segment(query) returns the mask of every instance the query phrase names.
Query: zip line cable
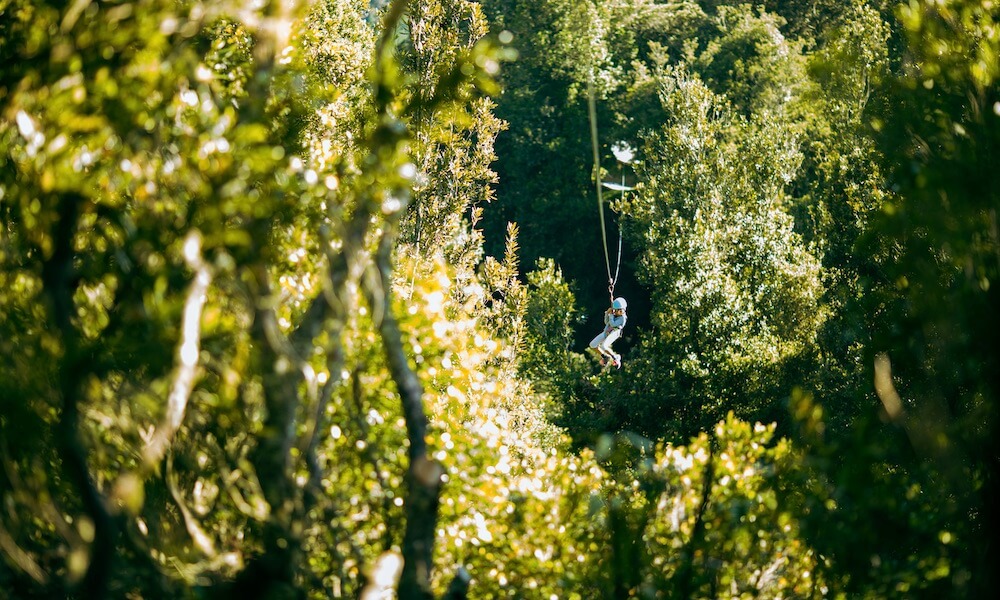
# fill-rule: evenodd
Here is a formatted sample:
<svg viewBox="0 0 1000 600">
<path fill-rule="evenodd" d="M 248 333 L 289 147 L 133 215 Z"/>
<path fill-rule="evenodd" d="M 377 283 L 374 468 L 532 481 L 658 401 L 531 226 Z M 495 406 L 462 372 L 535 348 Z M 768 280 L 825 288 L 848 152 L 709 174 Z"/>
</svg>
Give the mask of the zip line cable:
<svg viewBox="0 0 1000 600">
<path fill-rule="evenodd" d="M 603 200 L 597 124 L 596 103 L 593 81 L 593 73 L 592 71 L 588 81 L 588 109 L 590 121 L 590 128 L 594 160 L 594 178 L 596 187 L 602 239 L 609 285 L 608 289 L 610 297 L 614 301 L 614 288 L 619 274 L 621 257 L 622 233 L 619 226 L 618 252 L 614 275 L 612 277 L 606 232 Z"/>
<path fill-rule="evenodd" d="M 614 299 L 614 287 L 617 282 L 619 275 L 622 251 L 622 231 L 620 222 L 618 228 L 619 233 L 618 240 L 617 257 L 614 276 L 610 281 L 609 291 L 612 297 L 612 302 Z M 623 176 L 623 186 L 624 184 L 624 174 Z M 624 194 L 623 190 L 622 194 Z"/>
</svg>

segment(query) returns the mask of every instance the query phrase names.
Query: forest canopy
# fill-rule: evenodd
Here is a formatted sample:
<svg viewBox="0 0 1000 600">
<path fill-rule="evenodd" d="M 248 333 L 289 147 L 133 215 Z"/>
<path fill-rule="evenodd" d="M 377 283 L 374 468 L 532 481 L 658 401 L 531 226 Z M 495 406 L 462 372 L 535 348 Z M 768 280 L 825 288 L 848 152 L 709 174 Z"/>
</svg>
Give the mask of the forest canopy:
<svg viewBox="0 0 1000 600">
<path fill-rule="evenodd" d="M 757 3 L 680 0 L 0 0 L 0 598 L 870 598 L 995 596 L 1000 304 L 1000 192 L 993 169 L 1000 152 L 1000 4 L 987 0 L 805 0 Z M 628 320 L 615 345 L 621 368 L 603 364 L 587 345 L 615 297 L 627 298 Z"/>
</svg>

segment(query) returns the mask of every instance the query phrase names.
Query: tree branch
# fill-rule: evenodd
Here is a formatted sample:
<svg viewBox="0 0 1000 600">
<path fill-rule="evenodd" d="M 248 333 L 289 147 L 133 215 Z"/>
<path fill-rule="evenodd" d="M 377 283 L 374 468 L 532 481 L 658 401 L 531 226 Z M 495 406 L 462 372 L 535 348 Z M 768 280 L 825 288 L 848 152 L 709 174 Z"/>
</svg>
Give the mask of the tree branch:
<svg viewBox="0 0 1000 600">
<path fill-rule="evenodd" d="M 0 523 L 0 549 L 18 568 L 29 576 L 37 583 L 43 585 L 48 584 L 48 577 L 31 555 L 19 547 L 14 539 Z"/>
<path fill-rule="evenodd" d="M 154 468 L 158 465 L 182 422 L 188 400 L 193 387 L 200 349 L 201 317 L 212 275 L 210 268 L 203 260 L 200 253 L 201 236 L 196 231 L 192 231 L 185 242 L 184 252 L 187 263 L 195 272 L 185 303 L 181 327 L 181 338 L 177 351 L 177 371 L 168 398 L 167 411 L 159 427 L 146 447 L 143 454 L 143 460 L 146 470 Z"/>
<path fill-rule="evenodd" d="M 78 193 L 65 193 L 58 196 L 58 221 L 52 233 L 53 248 L 50 256 L 43 264 L 42 277 L 52 319 L 62 338 L 62 355 L 59 360 L 59 392 L 63 403 L 57 426 L 58 452 L 69 480 L 79 493 L 83 508 L 93 527 L 93 536 L 90 548 L 90 560 L 81 587 L 82 596 L 89 598 L 104 598 L 107 593 L 117 533 L 117 526 L 105 499 L 91 476 L 87 462 L 87 451 L 79 431 L 79 397 L 81 385 L 86 377 L 87 364 L 79 348 L 80 340 L 72 320 L 75 310 L 73 298 L 76 286 L 73 264 L 74 255 L 73 244 L 82 206 L 88 200 Z"/>
<path fill-rule="evenodd" d="M 177 477 L 173 469 L 171 456 L 167 456 L 163 478 L 171 498 L 180 512 L 185 528 L 200 551 L 208 557 L 213 557 L 217 554 L 212 539 L 204 530 L 187 506 L 178 489 Z"/>
<path fill-rule="evenodd" d="M 308 425 L 308 431 L 304 437 L 305 443 L 302 451 L 309 474 L 309 480 L 304 492 L 303 501 L 303 513 L 308 513 L 309 509 L 315 505 L 322 492 L 322 480 L 323 474 L 317 452 L 319 445 L 328 423 L 327 410 L 335 388 L 340 385 L 341 378 L 340 373 L 343 368 L 344 361 L 342 346 L 335 342 L 329 350 L 327 358 L 327 370 L 329 376 L 315 404 L 311 421 Z M 332 339 L 338 340 L 341 334 L 340 326 L 330 333 Z"/>
<path fill-rule="evenodd" d="M 691 538 L 688 543 L 684 561 L 677 570 L 672 579 L 677 582 L 674 588 L 677 598 L 688 598 L 692 596 L 693 571 L 693 562 L 699 544 L 704 535 L 705 527 L 704 518 L 706 510 L 711 498 L 711 492 L 714 481 L 714 450 L 710 444 L 704 473 L 702 495 L 695 518 L 695 522 L 692 531 Z"/>
<path fill-rule="evenodd" d="M 400 395 L 409 442 L 408 454 L 409 464 L 407 473 L 406 524 L 402 548 L 404 564 L 398 587 L 399 598 L 403 600 L 432 598 L 430 589 L 433 551 L 443 470 L 441 465 L 427 456 L 427 419 L 423 411 L 422 387 L 417 376 L 410 367 L 403 346 L 401 331 L 391 308 L 391 255 L 393 244 L 391 229 L 387 229 L 381 238 L 376 263 L 378 277 L 364 278 L 363 288 L 371 308 L 381 307 L 383 316 L 378 326 L 392 377 Z"/>
</svg>

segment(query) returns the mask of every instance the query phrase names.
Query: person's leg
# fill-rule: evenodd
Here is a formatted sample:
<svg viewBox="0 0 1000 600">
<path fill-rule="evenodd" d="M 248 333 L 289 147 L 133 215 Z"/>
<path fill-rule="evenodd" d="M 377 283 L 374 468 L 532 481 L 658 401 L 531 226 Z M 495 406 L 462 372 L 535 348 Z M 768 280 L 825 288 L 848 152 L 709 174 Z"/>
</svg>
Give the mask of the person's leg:
<svg viewBox="0 0 1000 600">
<path fill-rule="evenodd" d="M 602 354 L 595 348 L 591 348 L 587 350 L 589 350 L 600 365 L 603 366 L 606 360 Z"/>
<path fill-rule="evenodd" d="M 605 361 L 611 358 L 603 348 L 603 344 L 606 338 L 606 334 L 602 331 L 590 342 L 589 347 L 591 350 L 595 351 L 602 366 L 605 364 Z"/>
<path fill-rule="evenodd" d="M 603 340 L 599 343 L 598 347 L 599 351 L 609 359 L 613 363 L 615 367 L 620 368 L 621 364 L 621 359 L 620 355 L 614 352 L 610 345 L 620 337 L 620 330 L 616 329 L 605 335 Z"/>
</svg>

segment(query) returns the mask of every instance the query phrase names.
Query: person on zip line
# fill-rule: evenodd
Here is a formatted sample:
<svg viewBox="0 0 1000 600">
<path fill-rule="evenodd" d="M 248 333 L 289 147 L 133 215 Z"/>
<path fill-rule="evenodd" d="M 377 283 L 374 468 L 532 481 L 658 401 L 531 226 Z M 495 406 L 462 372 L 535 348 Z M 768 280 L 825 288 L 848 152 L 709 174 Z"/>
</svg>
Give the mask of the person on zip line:
<svg viewBox="0 0 1000 600">
<path fill-rule="evenodd" d="M 601 181 L 600 153 L 597 126 L 596 97 L 593 84 L 593 71 L 588 82 L 588 107 L 593 155 L 596 192 L 605 262 L 607 269 L 609 285 L 608 291 L 612 301 L 611 307 L 604 312 L 604 329 L 589 343 L 589 348 L 597 352 L 602 367 L 610 363 L 620 370 L 621 364 L 621 356 L 612 350 L 611 345 L 619 338 L 627 320 L 625 313 L 627 302 L 623 297 L 614 298 L 614 288 L 618 278 L 622 252 L 622 231 L 619 227 L 618 254 L 614 274 L 612 274 L 610 257 L 608 247 L 604 213 L 604 202 L 602 196 L 602 187 L 620 191 L 623 197 L 625 192 L 635 189 L 625 185 L 623 170 L 621 184 Z M 625 142 L 618 142 L 612 146 L 612 151 L 620 165 L 631 164 L 634 157 L 634 150 Z"/>
<path fill-rule="evenodd" d="M 600 363 L 603 367 L 610 362 L 617 368 L 621 368 L 621 356 L 612 350 L 611 345 L 619 338 L 627 320 L 625 312 L 628 304 L 624 298 L 618 297 L 613 300 L 611 307 L 606 310 L 604 316 L 604 329 L 590 342 L 589 347 L 597 352 L 599 356 Z"/>
</svg>

